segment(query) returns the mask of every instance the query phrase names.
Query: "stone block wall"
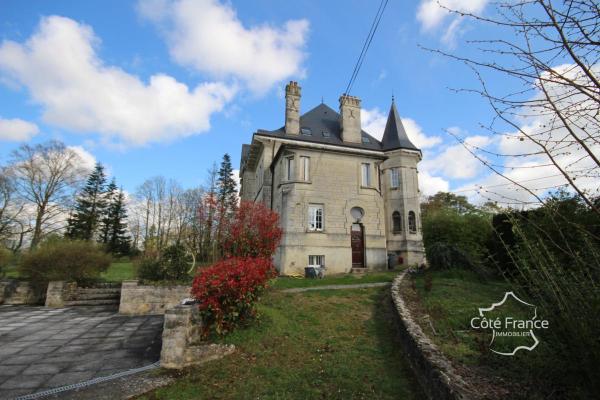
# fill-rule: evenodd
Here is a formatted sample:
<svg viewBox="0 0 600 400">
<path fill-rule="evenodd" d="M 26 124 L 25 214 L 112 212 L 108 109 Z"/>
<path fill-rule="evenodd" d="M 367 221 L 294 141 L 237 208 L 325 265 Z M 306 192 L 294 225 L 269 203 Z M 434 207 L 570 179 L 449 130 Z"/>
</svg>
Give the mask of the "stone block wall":
<svg viewBox="0 0 600 400">
<path fill-rule="evenodd" d="M 160 358 L 161 367 L 169 369 L 179 369 L 221 358 L 226 355 L 231 354 L 235 349 L 233 345 L 218 345 L 201 341 L 201 332 L 202 324 L 197 306 L 193 305 L 179 305 L 165 311 L 165 315 L 162 339 L 161 360 Z"/>
<path fill-rule="evenodd" d="M 183 299 L 190 297 L 190 286 L 165 286 L 139 285 L 138 281 L 123 281 L 121 289 L 121 296 L 119 308 L 119 313 L 129 315 L 164 314 L 167 309 L 174 307 L 180 304 Z"/>
<path fill-rule="evenodd" d="M 12 279 L 0 280 L 0 304 L 11 305 L 33 305 L 43 303 L 43 290 L 34 286 L 31 282 Z"/>
<path fill-rule="evenodd" d="M 55 281 L 50 281 L 46 293 L 46 297 L 45 306 L 53 308 L 60 308 L 65 306 L 65 301 L 70 298 L 77 288 L 77 284 L 75 282 Z"/>
<path fill-rule="evenodd" d="M 397 319 L 402 346 L 420 384 L 428 398 L 437 400 L 478 399 L 482 398 L 481 394 L 469 388 L 465 380 L 458 373 L 451 363 L 427 336 L 415 320 L 411 312 L 401 296 L 401 283 L 408 272 L 404 271 L 394 280 L 391 290 L 392 299 L 397 313 Z"/>
</svg>

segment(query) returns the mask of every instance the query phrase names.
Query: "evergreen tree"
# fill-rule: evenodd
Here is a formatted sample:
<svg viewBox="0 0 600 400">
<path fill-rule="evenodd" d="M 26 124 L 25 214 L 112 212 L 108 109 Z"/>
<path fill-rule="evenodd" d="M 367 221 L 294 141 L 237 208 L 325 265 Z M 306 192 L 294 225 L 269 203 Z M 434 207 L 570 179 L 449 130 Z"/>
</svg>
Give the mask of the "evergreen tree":
<svg viewBox="0 0 600 400">
<path fill-rule="evenodd" d="M 97 163 L 91 174 L 90 174 L 84 187 L 76 200 L 74 211 L 69 217 L 66 235 L 67 237 L 75 239 L 89 240 L 93 239 L 96 234 L 107 205 L 104 195 L 106 180 L 103 164 Z"/>
<path fill-rule="evenodd" d="M 236 183 L 233 172 L 230 156 L 226 153 L 223 157 L 220 168 L 218 172 L 218 187 L 217 200 L 221 213 L 225 216 L 230 216 L 237 207 L 238 201 Z"/>
<path fill-rule="evenodd" d="M 110 252 L 114 254 L 128 254 L 130 249 L 130 238 L 127 232 L 127 213 L 125 203 L 125 197 L 121 188 L 113 197 L 111 203 L 108 208 L 107 218 L 108 220 L 108 230 L 107 245 Z"/>
<path fill-rule="evenodd" d="M 109 215 L 110 210 L 110 206 L 113 204 L 114 200 L 117 195 L 117 186 L 114 178 L 113 178 L 107 188 L 105 194 L 105 199 L 107 203 L 102 218 L 100 229 L 99 241 L 102 243 L 107 244 L 109 240 L 110 234 L 110 229 L 111 223 Z"/>
</svg>

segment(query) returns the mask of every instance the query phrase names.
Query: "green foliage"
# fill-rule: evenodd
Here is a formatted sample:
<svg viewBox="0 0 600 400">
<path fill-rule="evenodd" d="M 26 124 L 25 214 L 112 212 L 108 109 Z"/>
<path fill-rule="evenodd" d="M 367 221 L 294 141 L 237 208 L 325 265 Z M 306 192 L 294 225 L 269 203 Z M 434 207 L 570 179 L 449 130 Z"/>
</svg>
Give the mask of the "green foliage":
<svg viewBox="0 0 600 400">
<path fill-rule="evenodd" d="M 23 256 L 19 269 L 20 275 L 28 278 L 37 283 L 43 283 L 55 280 L 60 280 L 84 282 L 98 278 L 102 272 L 106 271 L 111 262 L 111 257 L 102 251 L 101 247 L 92 242 L 67 240 L 54 238 L 42 243 L 35 249 Z"/>
<path fill-rule="evenodd" d="M 232 213 L 237 208 L 237 192 L 236 183 L 234 179 L 230 156 L 226 153 L 223 157 L 220 168 L 218 172 L 218 178 L 217 183 L 218 187 L 217 200 L 221 214 L 224 217 Z"/>
<path fill-rule="evenodd" d="M 169 280 L 180 280 L 185 279 L 188 275 L 187 271 L 190 265 L 189 258 L 183 245 L 179 244 L 175 244 L 166 248 L 163 253 L 161 259 L 164 270 L 164 279 Z"/>
<path fill-rule="evenodd" d="M 99 224 L 105 211 L 107 204 L 105 197 L 105 190 L 106 176 L 102 164 L 97 163 L 94 169 L 88 178 L 85 186 L 77 197 L 74 212 L 69 218 L 67 229 L 65 236 L 72 239 L 92 240 L 97 232 Z"/>
<path fill-rule="evenodd" d="M 182 244 L 175 244 L 166 248 L 160 257 L 149 253 L 134 263 L 137 271 L 137 275 L 139 279 L 150 281 L 181 281 L 189 279 L 188 271 L 190 264 L 190 260 Z"/>
<path fill-rule="evenodd" d="M 513 236 L 506 243 L 511 267 L 506 271 L 511 283 L 527 293 L 540 312 L 549 319 L 551 328 L 547 333 L 546 340 L 550 342 L 551 353 L 555 357 L 562 359 L 564 363 L 550 365 L 546 374 L 556 385 L 594 392 L 600 390 L 600 372 L 597 367 L 600 362 L 600 343 L 597 339 L 600 326 L 600 241 L 598 234 L 600 217 L 576 197 L 558 193 L 542 207 L 527 212 L 507 214 Z"/>
<path fill-rule="evenodd" d="M 467 202 L 453 198 L 451 194 L 438 193 L 434 198 L 434 203 L 425 203 L 422 218 L 423 239 L 429 265 L 436 269 L 456 268 L 485 269 L 489 253 L 488 246 L 492 236 L 492 231 L 489 215 L 478 210 Z M 447 196 L 442 195 L 451 195 L 448 200 Z"/>
<path fill-rule="evenodd" d="M 159 260 L 151 257 L 142 257 L 134 262 L 135 268 L 137 273 L 137 277 L 142 280 L 153 281 L 159 281 L 164 279 L 164 273 L 161 264 Z"/>
</svg>

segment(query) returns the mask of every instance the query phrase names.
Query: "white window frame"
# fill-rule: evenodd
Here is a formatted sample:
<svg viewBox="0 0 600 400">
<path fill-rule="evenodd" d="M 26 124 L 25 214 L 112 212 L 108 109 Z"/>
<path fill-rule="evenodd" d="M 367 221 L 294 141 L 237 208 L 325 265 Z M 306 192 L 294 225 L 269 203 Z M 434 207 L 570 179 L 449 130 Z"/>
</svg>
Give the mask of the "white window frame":
<svg viewBox="0 0 600 400">
<path fill-rule="evenodd" d="M 287 181 L 292 181 L 294 178 L 294 157 L 292 156 L 287 156 L 289 157 L 285 157 L 285 176 Z"/>
<path fill-rule="evenodd" d="M 301 156 L 302 176 L 302 180 L 305 181 L 310 181 L 310 157 L 306 156 Z"/>
<path fill-rule="evenodd" d="M 361 185 L 364 187 L 371 187 L 371 164 L 369 163 L 362 163 L 361 166 Z"/>
<path fill-rule="evenodd" d="M 308 227 L 309 231 L 315 231 L 319 232 L 323 231 L 324 225 L 324 209 L 323 205 L 315 204 L 311 204 L 308 208 Z"/>
<path fill-rule="evenodd" d="M 391 168 L 390 171 L 390 187 L 393 188 L 398 188 L 400 185 L 400 173 L 399 168 Z"/>
<path fill-rule="evenodd" d="M 308 264 L 309 266 L 318 267 L 324 267 L 325 265 L 325 256 L 323 255 L 309 255 L 309 259 Z"/>
</svg>

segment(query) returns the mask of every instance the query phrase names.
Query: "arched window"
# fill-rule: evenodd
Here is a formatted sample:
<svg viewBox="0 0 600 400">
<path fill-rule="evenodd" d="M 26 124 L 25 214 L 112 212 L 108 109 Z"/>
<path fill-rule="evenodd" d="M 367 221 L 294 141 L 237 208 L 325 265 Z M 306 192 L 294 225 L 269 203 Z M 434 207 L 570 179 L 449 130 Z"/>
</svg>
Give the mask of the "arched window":
<svg viewBox="0 0 600 400">
<path fill-rule="evenodd" d="M 408 215 L 408 221 L 409 229 L 410 233 L 417 233 L 416 216 L 414 212 L 415 211 L 410 211 Z"/>
<path fill-rule="evenodd" d="M 393 228 L 393 232 L 396 233 L 397 233 L 401 232 L 402 228 L 401 227 L 401 216 L 399 212 L 398 211 L 394 211 L 392 215 Z"/>
</svg>

